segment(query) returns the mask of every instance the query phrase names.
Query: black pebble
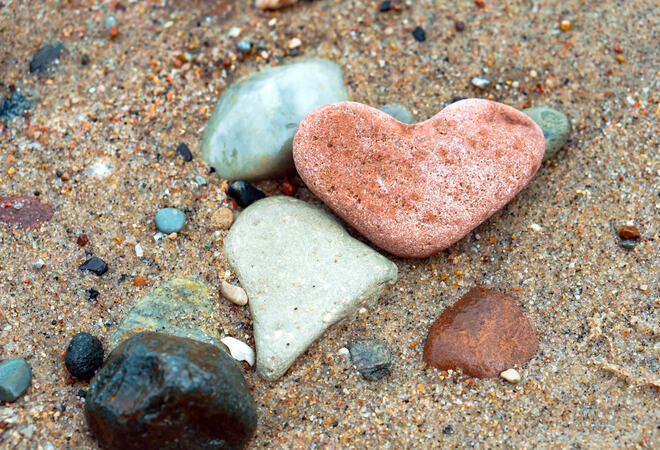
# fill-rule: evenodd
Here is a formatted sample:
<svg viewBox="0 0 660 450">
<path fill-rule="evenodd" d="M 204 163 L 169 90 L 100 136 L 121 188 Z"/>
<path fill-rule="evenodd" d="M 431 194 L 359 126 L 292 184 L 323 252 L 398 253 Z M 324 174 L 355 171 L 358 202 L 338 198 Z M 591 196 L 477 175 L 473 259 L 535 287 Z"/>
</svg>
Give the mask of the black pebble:
<svg viewBox="0 0 660 450">
<path fill-rule="evenodd" d="M 96 299 L 98 297 L 99 293 L 100 292 L 92 288 L 91 288 L 86 291 L 86 296 L 87 300 L 91 301 Z"/>
<path fill-rule="evenodd" d="M 412 34 L 416 41 L 423 42 L 426 40 L 426 34 L 423 28 L 422 28 L 418 26 L 418 27 L 413 30 Z"/>
<path fill-rule="evenodd" d="M 80 332 L 73 337 L 67 348 L 65 356 L 65 364 L 70 374 L 82 381 L 87 381 L 92 378 L 95 373 L 101 366 L 103 362 L 103 347 L 99 339 L 86 332 Z"/>
<path fill-rule="evenodd" d="M 635 248 L 636 242 L 633 240 L 629 240 L 624 240 L 620 242 L 621 247 L 627 250 L 632 250 Z"/>
<path fill-rule="evenodd" d="M 384 0 L 386 1 L 382 1 L 380 5 L 380 11 L 382 12 L 386 12 L 392 9 L 392 2 L 389 0 Z"/>
<path fill-rule="evenodd" d="M 256 201 L 265 198 L 265 194 L 250 183 L 246 181 L 236 181 L 230 185 L 227 193 L 231 197 L 238 203 L 238 205 L 244 208 Z"/>
<path fill-rule="evenodd" d="M 443 434 L 449 435 L 453 433 L 453 429 L 452 425 L 447 425 L 443 430 Z"/>
<path fill-rule="evenodd" d="M 38 72 L 44 70 L 56 60 L 59 58 L 65 47 L 61 44 L 56 44 L 43 47 L 36 53 L 30 63 L 29 69 L 31 73 Z"/>
<path fill-rule="evenodd" d="M 81 65 L 85 66 L 86 65 L 89 63 L 89 58 L 87 54 L 83 54 L 81 58 Z"/>
<path fill-rule="evenodd" d="M 189 148 L 185 143 L 182 143 L 178 145 L 176 149 L 176 153 L 186 162 L 192 161 L 193 157 L 193 156 Z"/>
<path fill-rule="evenodd" d="M 463 97 L 457 96 L 453 98 L 452 99 L 449 103 L 451 104 L 459 101 L 467 99 L 465 98 L 467 97 Z"/>
<path fill-rule="evenodd" d="M 100 276 L 107 272 L 108 268 L 107 264 L 99 257 L 94 256 L 83 263 L 79 268 L 81 270 L 86 270 L 90 271 L 99 276 Z"/>
</svg>

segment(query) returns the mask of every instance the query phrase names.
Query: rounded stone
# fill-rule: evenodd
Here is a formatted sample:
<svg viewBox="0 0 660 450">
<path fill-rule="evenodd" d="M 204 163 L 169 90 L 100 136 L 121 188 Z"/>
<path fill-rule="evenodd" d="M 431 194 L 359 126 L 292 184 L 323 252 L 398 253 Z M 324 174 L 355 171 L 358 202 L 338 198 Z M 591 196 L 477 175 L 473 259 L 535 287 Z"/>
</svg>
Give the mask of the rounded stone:
<svg viewBox="0 0 660 450">
<path fill-rule="evenodd" d="M 232 210 L 226 207 L 222 207 L 217 210 L 213 212 L 210 219 L 212 227 L 222 230 L 226 230 L 230 228 L 233 222 L 234 218 Z"/>
<path fill-rule="evenodd" d="M 98 338 L 86 332 L 80 332 L 73 337 L 66 350 L 65 357 L 65 364 L 70 374 L 81 381 L 87 381 L 93 377 L 96 372 L 102 365 L 104 353 L 102 344 Z"/>
<path fill-rule="evenodd" d="M 534 355 L 539 345 L 535 328 L 518 301 L 512 296 L 481 287 L 474 287 L 454 304 L 443 311 L 431 327 L 425 344 L 423 358 L 426 363 L 441 370 L 460 369 L 468 376 L 496 378 L 507 369 L 524 364 Z"/>
<path fill-rule="evenodd" d="M 383 106 L 379 109 L 387 114 L 391 116 L 400 122 L 407 124 L 413 123 L 413 116 L 411 112 L 404 106 L 398 103 L 391 103 Z"/>
<path fill-rule="evenodd" d="M 185 216 L 183 212 L 174 208 L 163 208 L 158 211 L 156 215 L 156 225 L 159 231 L 166 234 L 176 233 L 182 229 L 185 223 Z"/>
<path fill-rule="evenodd" d="M 567 116 L 560 112 L 544 105 L 523 110 L 523 112 L 531 118 L 542 129 L 545 140 L 545 152 L 543 160 L 544 162 L 556 154 L 567 142 L 571 133 L 571 123 Z"/>
<path fill-rule="evenodd" d="M 30 367 L 26 361 L 20 358 L 12 358 L 0 362 L 0 401 L 5 402 L 12 402 L 18 399 L 29 387 L 32 377 L 32 372 Z"/>
<path fill-rule="evenodd" d="M 229 354 L 215 346 L 190 339 L 153 332 L 144 332 L 136 335 L 125 341 L 110 354 L 106 363 L 93 380 L 87 393 L 85 405 L 85 416 L 90 429 L 102 448 L 115 449 L 175 449 L 188 448 L 239 449 L 246 445 L 254 433 L 257 422 L 256 407 L 239 367 Z"/>
</svg>

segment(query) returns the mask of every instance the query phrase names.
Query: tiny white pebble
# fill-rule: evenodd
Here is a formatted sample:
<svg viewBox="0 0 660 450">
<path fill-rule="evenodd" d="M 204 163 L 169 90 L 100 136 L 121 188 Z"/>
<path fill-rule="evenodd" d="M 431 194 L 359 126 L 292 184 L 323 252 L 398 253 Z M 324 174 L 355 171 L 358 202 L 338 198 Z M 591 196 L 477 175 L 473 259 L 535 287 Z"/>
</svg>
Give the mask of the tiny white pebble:
<svg viewBox="0 0 660 450">
<path fill-rule="evenodd" d="M 230 37 L 237 37 L 240 35 L 241 31 L 241 29 L 237 27 L 233 27 L 229 30 L 228 35 Z"/>
<path fill-rule="evenodd" d="M 221 284 L 221 291 L 222 295 L 233 303 L 240 306 L 245 306 L 248 302 L 248 297 L 245 291 L 241 287 L 233 285 L 224 280 L 223 280 Z"/>
<path fill-rule="evenodd" d="M 349 349 L 345 347 L 343 347 L 338 350 L 338 354 L 346 356 L 348 356 L 350 353 Z"/>
<path fill-rule="evenodd" d="M 521 379 L 521 377 L 518 371 L 514 369 L 508 369 L 504 371 L 500 374 L 501 378 L 510 383 L 514 384 L 518 383 Z"/>
<path fill-rule="evenodd" d="M 531 70 L 529 73 L 530 77 L 534 79 L 536 79 L 538 75 L 537 71 L 535 70 Z"/>
<path fill-rule="evenodd" d="M 288 47 L 289 49 L 293 49 L 298 48 L 302 44 L 301 40 L 297 38 L 292 38 L 288 43 Z"/>
<path fill-rule="evenodd" d="M 156 232 L 153 237 L 156 242 L 157 242 L 166 236 L 161 232 Z"/>
<path fill-rule="evenodd" d="M 640 290 L 645 291 L 648 289 L 648 285 L 643 284 L 645 285 L 640 285 Z"/>
<path fill-rule="evenodd" d="M 365 314 L 367 311 L 367 309 L 363 307 L 359 309 L 358 313 L 361 314 Z"/>
<path fill-rule="evenodd" d="M 135 251 L 136 255 L 138 258 L 142 258 L 144 255 L 143 249 L 142 248 L 140 244 L 139 243 L 135 245 Z"/>
<path fill-rule="evenodd" d="M 243 342 L 239 340 L 228 336 L 220 340 L 222 343 L 227 346 L 230 352 L 231 356 L 235 359 L 239 361 L 245 361 L 251 366 L 253 366 L 255 362 L 255 354 L 252 348 Z"/>
<path fill-rule="evenodd" d="M 529 228 L 537 232 L 542 230 L 542 227 L 539 225 L 535 223 L 533 223 L 529 225 Z"/>
<path fill-rule="evenodd" d="M 272 18 L 268 23 L 268 25 L 272 27 L 276 25 L 277 21 L 277 19 L 276 18 Z"/>
</svg>

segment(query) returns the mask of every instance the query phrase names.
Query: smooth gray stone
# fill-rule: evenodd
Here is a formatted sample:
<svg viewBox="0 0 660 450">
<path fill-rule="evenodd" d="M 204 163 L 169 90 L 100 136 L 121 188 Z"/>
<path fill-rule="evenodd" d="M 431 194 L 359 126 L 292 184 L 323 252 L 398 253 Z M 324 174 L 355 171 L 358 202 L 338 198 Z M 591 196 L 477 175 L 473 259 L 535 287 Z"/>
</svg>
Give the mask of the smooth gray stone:
<svg viewBox="0 0 660 450">
<path fill-rule="evenodd" d="M 350 348 L 351 359 L 361 375 L 366 379 L 370 381 L 377 381 L 390 373 L 392 362 L 392 355 L 386 343 L 378 339 L 371 339 L 362 339 L 352 342 Z"/>
<path fill-rule="evenodd" d="M 546 146 L 543 161 L 546 161 L 556 154 L 567 142 L 571 133 L 571 123 L 567 116 L 560 112 L 544 105 L 537 107 L 526 109 L 522 111 L 531 118 L 542 130 L 544 134 Z"/>
<path fill-rule="evenodd" d="M 145 331 L 155 331 L 172 335 L 189 338 L 218 346 L 224 350 L 224 345 L 220 343 L 213 316 L 214 306 L 211 298 L 213 291 L 210 286 L 194 279 L 186 278 L 176 278 L 162 283 L 145 294 L 127 314 L 113 333 L 110 340 L 110 350 L 118 346 L 121 342 L 135 334 Z"/>
<path fill-rule="evenodd" d="M 358 310 L 375 302 L 386 286 L 394 284 L 397 278 L 397 268 L 393 263 L 366 245 L 351 237 L 332 215 L 319 208 L 292 197 L 268 197 L 254 203 L 241 213 L 224 241 L 226 257 L 239 278 L 250 299 L 249 306 L 253 318 L 257 360 L 257 374 L 265 379 L 273 380 L 282 376 L 298 357 L 329 327 L 342 319 L 354 317 Z"/>
<path fill-rule="evenodd" d="M 12 402 L 18 399 L 29 387 L 32 377 L 32 372 L 30 367 L 26 361 L 20 358 L 13 358 L 0 362 L 0 401 L 5 402 Z"/>
<path fill-rule="evenodd" d="M 231 85 L 221 96 L 206 127 L 201 144 L 202 158 L 215 169 L 221 177 L 230 180 L 254 180 L 281 176 L 294 170 L 292 154 L 292 140 L 298 125 L 305 116 L 321 106 L 346 100 L 348 96 L 341 69 L 336 63 L 320 59 L 311 60 L 265 69 Z"/>
<path fill-rule="evenodd" d="M 394 103 L 390 104 L 387 104 L 381 107 L 380 110 L 391 116 L 400 122 L 407 124 L 413 123 L 413 116 L 411 112 L 404 106 L 398 103 Z"/>
</svg>

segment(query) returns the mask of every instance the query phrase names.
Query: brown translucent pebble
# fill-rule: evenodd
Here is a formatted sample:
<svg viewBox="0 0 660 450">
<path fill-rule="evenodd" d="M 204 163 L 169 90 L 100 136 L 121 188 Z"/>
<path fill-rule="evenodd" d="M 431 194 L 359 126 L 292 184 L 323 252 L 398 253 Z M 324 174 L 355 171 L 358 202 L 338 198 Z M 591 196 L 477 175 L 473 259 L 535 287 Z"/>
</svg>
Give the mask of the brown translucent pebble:
<svg viewBox="0 0 660 450">
<path fill-rule="evenodd" d="M 481 287 L 475 287 L 449 308 L 445 309 L 431 327 L 425 345 L 423 358 L 426 363 L 441 370 L 461 369 L 466 375 L 483 378 L 496 378 L 503 371 L 523 364 L 530 360 L 538 348 L 538 340 L 535 328 L 516 298 L 499 292 Z"/>
<path fill-rule="evenodd" d="M 343 102 L 319 108 L 307 116 L 299 126 L 293 141 L 293 155 L 297 170 L 308 187 L 325 203 L 373 243 L 393 254 L 404 257 L 426 257 L 452 245 L 507 203 L 530 181 L 540 166 L 545 148 L 543 132 L 529 117 L 512 107 L 482 99 L 467 99 L 452 104 L 427 121 L 411 125 L 404 124 L 377 109 L 355 102 Z"/>
<path fill-rule="evenodd" d="M 36 228 L 53 217 L 53 208 L 49 205 L 41 202 L 36 197 L 26 196 L 7 196 L 5 197 L 0 197 L 0 222 L 12 225 L 17 225 L 26 228 Z"/>
<path fill-rule="evenodd" d="M 619 235 L 621 239 L 626 240 L 632 240 L 641 238 L 641 234 L 638 228 L 634 226 L 625 226 L 619 231 Z"/>
</svg>

